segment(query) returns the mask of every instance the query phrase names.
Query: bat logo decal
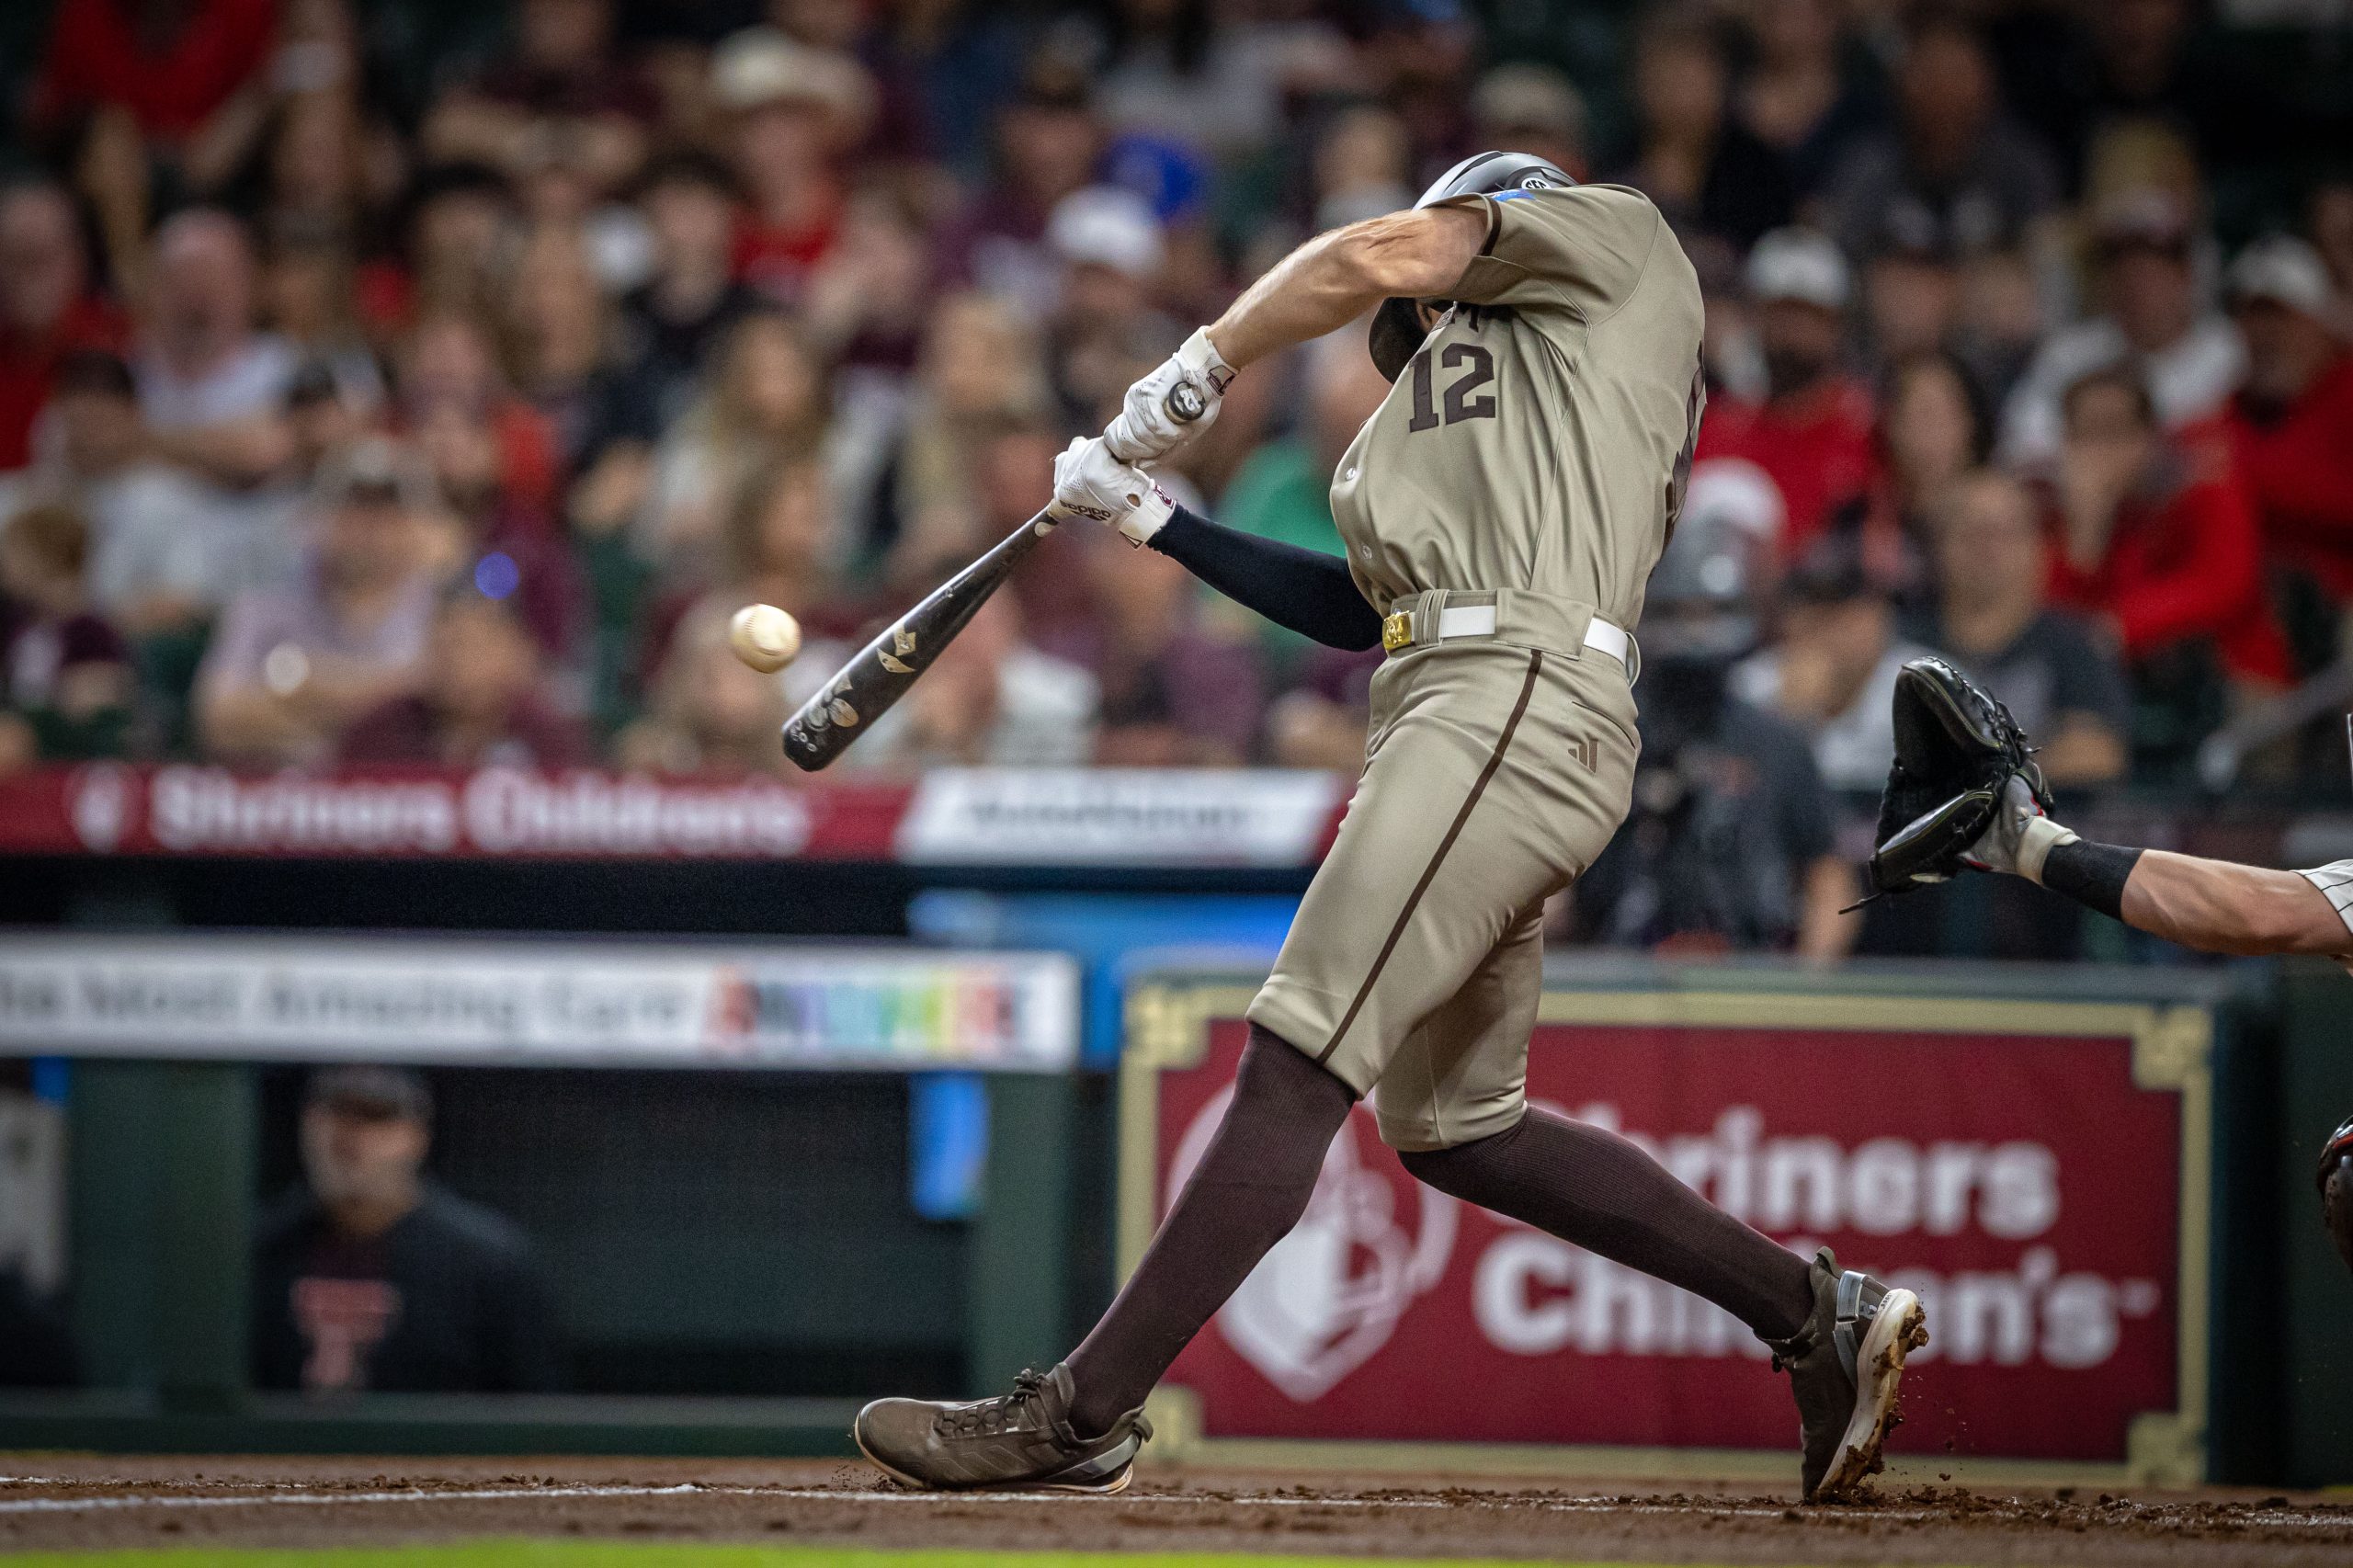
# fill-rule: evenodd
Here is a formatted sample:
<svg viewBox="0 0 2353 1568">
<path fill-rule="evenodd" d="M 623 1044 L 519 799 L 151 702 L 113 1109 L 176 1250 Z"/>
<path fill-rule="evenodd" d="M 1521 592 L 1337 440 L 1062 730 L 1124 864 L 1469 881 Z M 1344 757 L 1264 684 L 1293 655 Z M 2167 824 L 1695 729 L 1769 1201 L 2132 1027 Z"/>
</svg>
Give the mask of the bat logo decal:
<svg viewBox="0 0 2353 1568">
<path fill-rule="evenodd" d="M 840 698 L 834 698 L 827 706 L 831 721 L 845 727 L 855 726 L 859 722 L 859 715 L 850 703 Z"/>
</svg>

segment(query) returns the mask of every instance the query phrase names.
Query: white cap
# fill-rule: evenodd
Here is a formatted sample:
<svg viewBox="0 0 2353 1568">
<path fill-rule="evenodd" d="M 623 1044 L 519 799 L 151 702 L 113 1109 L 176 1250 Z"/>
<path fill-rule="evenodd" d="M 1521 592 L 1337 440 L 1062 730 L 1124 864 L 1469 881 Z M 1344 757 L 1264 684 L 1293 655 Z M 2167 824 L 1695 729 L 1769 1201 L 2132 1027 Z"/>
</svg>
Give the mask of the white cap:
<svg viewBox="0 0 2353 1568">
<path fill-rule="evenodd" d="M 1072 193 L 1055 205 L 1045 233 L 1049 247 L 1067 264 L 1092 263 L 1105 266 L 1133 278 L 1148 278 L 1159 273 L 1164 255 L 1161 227 L 1147 202 L 1135 193 L 1115 186 L 1092 186 Z"/>
<path fill-rule="evenodd" d="M 865 68 L 845 51 L 808 46 L 772 28 L 754 27 L 732 34 L 712 51 L 710 91 L 724 108 L 740 111 L 778 103 L 805 103 L 824 110 L 834 118 L 838 139 L 852 142 L 862 136 L 874 113 L 875 93 Z"/>
<path fill-rule="evenodd" d="M 1786 518 L 1786 504 L 1777 484 L 1763 468 L 1745 459 L 1718 457 L 1700 460 L 1690 469 L 1681 515 L 1686 520 L 1712 517 L 1755 540 L 1770 541 L 1780 539 Z"/>
<path fill-rule="evenodd" d="M 1787 226 L 1761 236 L 1751 251 L 1745 278 L 1750 296 L 1759 303 L 1779 301 L 1795 301 L 1834 312 L 1844 311 L 1849 299 L 1849 274 L 1844 256 L 1830 239 L 1811 230 Z"/>
<path fill-rule="evenodd" d="M 2332 287 L 2326 267 L 2316 249 L 2302 240 L 2288 234 L 2275 234 L 2252 242 L 2231 265 L 2225 276 L 2225 291 L 2234 301 L 2269 301 L 2325 321 L 2331 316 Z"/>
</svg>

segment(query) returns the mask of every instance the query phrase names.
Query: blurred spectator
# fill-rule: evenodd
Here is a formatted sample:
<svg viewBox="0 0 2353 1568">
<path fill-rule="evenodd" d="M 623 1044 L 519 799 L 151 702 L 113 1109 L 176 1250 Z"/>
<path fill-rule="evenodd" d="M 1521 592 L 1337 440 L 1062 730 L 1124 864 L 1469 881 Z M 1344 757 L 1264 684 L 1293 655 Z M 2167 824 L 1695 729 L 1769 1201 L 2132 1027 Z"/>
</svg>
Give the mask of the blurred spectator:
<svg viewBox="0 0 2353 1568">
<path fill-rule="evenodd" d="M 507 1392 L 554 1390 L 565 1381 L 551 1291 L 523 1234 L 503 1217 L 443 1191 L 422 1175 L 430 1142 L 431 1102 L 422 1079 L 404 1070 L 363 1066 L 323 1069 L 312 1076 L 301 1112 L 301 1146 L 307 1182 L 257 1221 L 254 1259 L 252 1371 L 256 1386 L 325 1395 L 361 1392 Z"/>
<path fill-rule="evenodd" d="M 790 316 L 764 309 L 739 321 L 709 367 L 701 396 L 667 431 L 653 455 L 644 501 L 632 528 L 633 542 L 640 555 L 675 584 L 707 581 L 722 566 L 719 558 L 728 506 L 751 475 L 778 456 L 822 454 L 825 449 L 828 389 L 824 369 Z"/>
<path fill-rule="evenodd" d="M 1867 566 L 1877 580 L 1897 586 L 1909 597 L 1918 587 L 1938 545 L 1932 512 L 1955 480 L 1986 460 L 1991 440 L 1988 415 L 1968 370 L 1952 356 L 1931 348 L 1897 360 L 1888 373 L 1878 435 L 1880 463 L 1869 494 L 1839 515 L 1836 524 L 1859 521 Z"/>
<path fill-rule="evenodd" d="M 1639 140 L 1630 163 L 1609 177 L 1649 195 L 1688 244 L 1704 234 L 1744 252 L 1761 236 L 1790 222 L 1793 194 L 1781 160 L 1729 114 L 1729 64 L 1714 23 L 1703 11 L 1669 8 L 1643 26 L 1636 38 L 1632 76 Z"/>
<path fill-rule="evenodd" d="M 507 765 L 551 769 L 587 762 L 591 752 L 581 726 L 551 710 L 538 694 L 542 676 L 539 647 L 509 601 L 487 597 L 469 583 L 445 594 L 430 631 L 419 689 L 394 697 L 358 718 L 341 739 L 339 754 L 345 763 L 429 764 L 467 768 Z"/>
<path fill-rule="evenodd" d="M 757 303 L 757 296 L 733 279 L 735 185 L 725 165 L 701 153 L 676 153 L 658 159 L 646 170 L 640 198 L 653 239 L 653 276 L 623 299 L 619 314 L 620 343 L 600 438 L 621 438 L 651 444 L 684 413 L 695 395 L 699 376 L 727 332 Z"/>
<path fill-rule="evenodd" d="M 361 269 L 358 279 L 359 307 L 372 335 L 384 344 L 393 340 L 422 312 L 445 312 L 483 319 L 495 318 L 504 303 L 500 274 L 518 217 L 511 187 L 497 170 L 481 162 L 429 165 L 419 172 L 405 199 L 399 255 L 379 258 Z"/>
<path fill-rule="evenodd" d="M 2061 329 L 2046 339 L 2005 407 L 1999 449 L 2009 466 L 2046 467 L 2057 459 L 2063 437 L 2061 403 L 2066 392 L 2088 372 L 2109 365 L 2131 364 L 2144 381 L 2157 415 L 2166 429 L 2176 429 L 2219 413 L 2242 376 L 2245 357 L 2236 330 L 2227 319 L 2203 307 L 2193 266 L 2191 226 L 2174 198 L 2145 188 L 2112 199 L 2096 219 L 2101 314 Z"/>
<path fill-rule="evenodd" d="M 2234 314 L 2247 347 L 2248 374 L 2231 404 L 2230 427 L 2237 467 L 2247 483 L 2268 546 L 2316 578 L 2340 609 L 2353 608 L 2353 360 L 2339 332 L 2338 301 L 2318 253 L 2300 240 L 2275 235 L 2246 248 L 2227 277 Z"/>
<path fill-rule="evenodd" d="M 316 540 L 306 574 L 292 587 L 247 590 L 230 604 L 198 678 L 198 723 L 206 750 L 215 756 L 279 764 L 314 761 L 331 753 L 350 721 L 414 686 L 434 614 L 434 585 L 423 566 L 422 517 L 432 506 L 431 478 L 419 459 L 382 439 L 361 442 L 324 476 L 317 500 Z"/>
<path fill-rule="evenodd" d="M 1472 93 L 1472 142 L 1483 148 L 1506 148 L 1540 156 L 1577 179 L 1587 178 L 1590 163 L 1589 116 L 1585 97 L 1564 74 L 1552 67 L 1526 61 L 1493 66 L 1481 75 Z"/>
<path fill-rule="evenodd" d="M 1744 660 L 1733 672 L 1734 694 L 1795 722 L 1809 737 L 1822 778 L 1830 788 L 1861 794 L 1880 791 L 1893 756 L 1893 698 L 1901 665 L 1927 651 L 1898 633 L 1893 605 L 1886 587 L 1870 577 L 1857 542 L 1834 536 L 1821 540 L 1793 569 L 1783 584 L 1784 622 L 1780 642 Z"/>
<path fill-rule="evenodd" d="M 1072 194 L 1057 205 L 1048 228 L 1048 245 L 1065 268 L 1048 336 L 1049 373 L 1069 425 L 1081 429 L 1100 429 L 1115 413 L 1129 385 L 1182 341 L 1186 329 L 1153 306 L 1153 291 L 1165 255 L 1160 226 L 1143 199 L 1117 187 L 1092 187 Z"/>
<path fill-rule="evenodd" d="M 656 619 L 674 618 L 675 624 L 654 626 L 654 643 L 666 646 L 689 628 L 723 620 L 746 604 L 767 603 L 791 612 L 811 639 L 857 630 L 858 614 L 842 591 L 839 574 L 845 550 L 823 463 L 812 452 L 778 453 L 751 473 L 729 497 L 717 566 L 718 583 L 689 604 L 657 607 Z"/>
<path fill-rule="evenodd" d="M 48 46 L 31 91 L 27 118 L 36 127 L 57 131 L 95 111 L 122 110 L 140 134 L 171 149 L 196 138 L 238 91 L 259 75 L 269 60 L 276 6 L 267 0 L 63 0 L 51 25 Z"/>
<path fill-rule="evenodd" d="M 2139 377 L 2121 368 L 2092 372 L 2068 389 L 2063 404 L 2065 440 L 2056 488 L 2054 596 L 2103 619 L 2147 682 L 2150 660 L 2190 643 L 2211 648 L 2234 681 L 2268 686 L 2291 675 L 2286 646 L 2264 598 L 2257 524 L 2248 497 L 2219 442 L 2169 442 L 2158 427 L 2151 392 Z"/>
<path fill-rule="evenodd" d="M 59 185 L 32 179 L 0 187 L 0 472 L 22 469 L 30 459 L 34 421 L 47 400 L 61 358 L 76 348 L 119 348 L 125 332 L 121 317 L 92 291 L 82 234 L 72 199 Z"/>
<path fill-rule="evenodd" d="M 444 91 L 419 132 L 426 155 L 436 161 L 478 160 L 517 178 L 553 155 L 576 164 L 592 190 L 616 189 L 633 174 L 644 153 L 646 127 L 658 107 L 648 82 L 619 59 L 613 48 L 613 0 L 518 0 L 514 50 L 474 79 Z"/>
<path fill-rule="evenodd" d="M 2131 709 L 2124 676 L 2114 653 L 2080 615 L 2051 607 L 2047 597 L 2051 571 L 2048 547 L 2034 500 L 2017 481 L 1981 468 L 1943 490 L 1937 511 L 1938 612 L 1922 639 L 1973 676 L 2005 704 L 2039 747 L 2036 759 L 2052 786 L 2066 788 L 2112 782 L 2125 775 Z"/>
<path fill-rule="evenodd" d="M 87 524 L 80 514 L 64 506 L 46 505 L 17 512 L 0 528 L 0 705 L 28 725 L 40 756 L 62 760 L 121 755 L 133 686 L 128 651 L 119 632 L 91 608 L 85 578 L 90 551 Z"/>
<path fill-rule="evenodd" d="M 570 472 L 601 434 L 608 363 L 612 343 L 611 312 L 578 230 L 550 226 L 533 233 L 514 265 L 512 304 L 505 318 L 505 356 L 511 383 L 520 397 L 539 414 L 554 446 L 553 461 L 559 472 Z"/>
<path fill-rule="evenodd" d="M 944 237 L 943 248 L 949 273 L 1037 320 L 1050 313 L 1058 291 L 1061 267 L 1044 245 L 1047 222 L 1060 200 L 1089 184 L 1103 151 L 1104 133 L 1081 79 L 1072 73 L 1034 67 L 1030 79 L 996 119 L 995 176 L 971 200 Z"/>
<path fill-rule="evenodd" d="M 847 189 L 840 160 L 864 138 L 873 116 L 873 85 L 855 59 L 836 50 L 813 48 L 771 29 L 756 27 L 722 43 L 712 59 L 711 96 L 728 116 L 727 143 L 747 202 L 735 244 L 735 273 L 755 289 L 786 302 L 797 298 L 812 267 L 824 258 L 837 238 Z"/>
<path fill-rule="evenodd" d="M 1721 397 L 1709 406 L 1696 450 L 1699 458 L 1740 458 L 1754 463 L 1774 480 L 1785 506 L 1784 555 L 1793 559 L 1803 552 L 1837 508 L 1866 493 L 1874 463 L 1872 407 L 1869 392 L 1838 369 L 1843 315 L 1849 300 L 1848 268 L 1835 245 L 1812 232 L 1788 228 L 1765 236 L 1750 254 L 1745 284 L 1757 313 L 1757 335 L 1766 371 L 1767 393 L 1760 403 Z"/>
<path fill-rule="evenodd" d="M 1413 177 L 1413 147 L 1407 127 L 1393 111 L 1381 105 L 1353 104 L 1332 116 L 1316 139 L 1313 153 L 1313 203 L 1310 226 L 1321 231 L 1408 208 L 1420 193 Z M 1488 90 L 1489 108 L 1518 114 L 1523 107 L 1511 101 L 1528 95 L 1515 92 L 1511 72 L 1529 68 L 1497 67 L 1502 91 Z"/>
<path fill-rule="evenodd" d="M 164 222 L 156 236 L 152 291 L 142 344 L 133 362 L 143 417 L 162 454 L 227 487 L 250 487 L 263 481 L 290 456 L 290 438 L 281 415 L 282 399 L 296 369 L 295 355 L 282 340 L 258 331 L 256 265 L 244 226 L 224 211 L 199 209 L 180 213 Z"/>
<path fill-rule="evenodd" d="M 354 310 L 354 278 L 351 258 L 344 242 L 324 233 L 299 228 L 273 241 L 259 278 L 263 312 L 270 332 L 288 346 L 301 364 L 324 366 L 333 377 L 338 395 L 354 409 L 372 412 L 382 404 L 385 391 L 375 356 Z"/>
<path fill-rule="evenodd" d="M 1259 729 L 1265 690 L 1256 642 L 1240 612 L 1211 607 L 1194 578 L 1180 563 L 1155 551 L 1132 550 L 1108 530 L 1094 529 L 1084 535 L 1097 614 L 1096 644 L 1086 663 L 1099 684 L 1099 726 L 1092 761 L 1111 767 L 1233 766 L 1248 760 Z"/>
<path fill-rule="evenodd" d="M 1902 204 L 1928 214 L 1957 252 L 1965 256 L 2007 244 L 2057 206 L 2059 177 L 2047 153 L 2005 115 L 1991 59 L 1976 28 L 1957 12 L 1930 7 L 1915 14 L 1908 25 L 1895 79 L 1896 122 L 1888 131 L 1861 140 L 1837 162 L 1824 193 L 1833 233 L 1852 256 L 1867 258 L 1882 234 L 1883 215 Z"/>
<path fill-rule="evenodd" d="M 901 701 L 873 722 L 861 743 L 845 755 L 841 766 L 858 773 L 909 776 L 939 766 L 1053 767 L 1084 764 L 1093 754 L 1098 720 L 1098 684 L 1085 669 L 1040 652 L 1025 640 L 1017 601 L 1003 593 L 992 597 Z"/>
<path fill-rule="evenodd" d="M 1279 57 L 1263 47 L 1251 28 L 1226 23 L 1208 0 L 1112 0 L 1101 60 L 1094 67 L 1106 116 L 1118 128 L 1187 143 L 1216 156 L 1245 152 L 1263 144 L 1278 128 Z"/>
<path fill-rule="evenodd" d="M 200 619 L 210 612 L 219 585 L 215 546 L 220 528 L 208 490 L 178 469 L 149 457 L 130 370 L 117 354 L 84 349 L 67 356 L 54 374 L 40 461 L 35 468 L 0 477 L 0 518 L 44 500 L 73 507 L 90 524 L 89 588 L 96 607 L 133 635 Z"/>
<path fill-rule="evenodd" d="M 420 319 L 403 346 L 396 369 L 397 413 L 402 425 L 431 465 L 443 499 L 463 513 L 498 517 L 506 527 L 544 533 L 551 526 L 561 463 L 554 435 L 545 416 L 515 395 L 504 381 L 493 345 L 474 318 L 438 311 Z"/>
<path fill-rule="evenodd" d="M 1743 9 L 1753 52 L 1738 93 L 1738 119 L 1746 131 L 1780 157 L 1796 196 L 1809 197 L 1827 176 L 1836 154 L 1874 123 L 1877 107 L 1842 58 L 1844 15 L 1833 0 L 1756 0 Z"/>
<path fill-rule="evenodd" d="M 1821 961 L 1844 955 L 1859 928 L 1837 913 L 1856 896 L 1854 871 L 1836 852 L 1831 805 L 1803 730 L 1730 691 L 1733 665 L 1757 643 L 1756 600 L 1772 544 L 1696 485 L 1650 584 L 1643 618 L 1644 695 L 1633 812 L 1610 846 L 1572 889 L 1573 926 L 1587 940 L 1688 953 L 1779 949 Z"/>
<path fill-rule="evenodd" d="M 930 574 L 940 562 L 968 560 L 986 529 L 971 476 L 981 469 L 983 450 L 1009 426 L 1033 426 L 1046 417 L 1051 401 L 1038 338 L 1019 313 L 1004 302 L 972 291 L 942 299 L 933 312 L 902 435 L 887 478 L 889 525 L 868 549 L 887 548 L 892 562 L 887 575 L 902 583 Z"/>
</svg>

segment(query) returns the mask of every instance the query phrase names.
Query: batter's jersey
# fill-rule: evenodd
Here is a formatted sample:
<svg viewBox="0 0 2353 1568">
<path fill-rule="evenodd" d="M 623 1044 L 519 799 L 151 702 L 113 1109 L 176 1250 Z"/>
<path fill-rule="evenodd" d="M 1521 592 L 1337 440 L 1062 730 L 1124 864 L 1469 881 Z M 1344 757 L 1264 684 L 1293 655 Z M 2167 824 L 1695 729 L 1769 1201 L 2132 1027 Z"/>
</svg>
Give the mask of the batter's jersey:
<svg viewBox="0 0 2353 1568">
<path fill-rule="evenodd" d="M 1679 504 L 1704 400 L 1699 374 L 1703 306 L 1694 269 L 1652 201 L 1632 188 L 1602 185 L 1462 197 L 1446 204 L 1485 211 L 1488 241 L 1454 291 L 1458 302 L 1428 336 L 1341 461 L 1331 490 L 1332 509 L 1358 585 L 1378 609 L 1422 590 L 1523 589 L 1581 601 L 1622 628 L 1637 624 L 1645 585 Z"/>
</svg>

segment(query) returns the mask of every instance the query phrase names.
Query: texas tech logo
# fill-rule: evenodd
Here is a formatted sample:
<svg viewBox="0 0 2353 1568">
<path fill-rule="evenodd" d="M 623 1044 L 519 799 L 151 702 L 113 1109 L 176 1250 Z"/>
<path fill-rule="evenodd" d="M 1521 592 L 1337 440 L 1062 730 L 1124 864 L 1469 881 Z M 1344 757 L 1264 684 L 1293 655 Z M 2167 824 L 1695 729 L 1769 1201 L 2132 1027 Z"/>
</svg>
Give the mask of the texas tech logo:
<svg viewBox="0 0 2353 1568">
<path fill-rule="evenodd" d="M 1370 1112 L 1359 1107 L 1332 1142 L 1304 1217 L 1249 1276 L 1214 1321 L 1221 1338 L 1295 1403 L 1309 1403 L 1331 1390 L 1388 1342 L 1406 1308 L 1442 1279 L 1453 1250 L 1459 1216 L 1455 1200 L 1409 1177 L 1394 1161 L 1365 1158 L 1378 1140 Z M 1211 1098 L 1186 1131 L 1169 1171 L 1166 1200 L 1171 1202 L 1202 1155 L 1232 1096 L 1231 1086 Z"/>
</svg>

